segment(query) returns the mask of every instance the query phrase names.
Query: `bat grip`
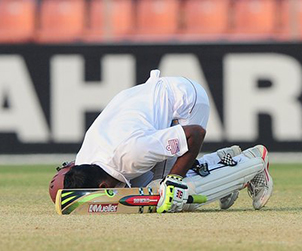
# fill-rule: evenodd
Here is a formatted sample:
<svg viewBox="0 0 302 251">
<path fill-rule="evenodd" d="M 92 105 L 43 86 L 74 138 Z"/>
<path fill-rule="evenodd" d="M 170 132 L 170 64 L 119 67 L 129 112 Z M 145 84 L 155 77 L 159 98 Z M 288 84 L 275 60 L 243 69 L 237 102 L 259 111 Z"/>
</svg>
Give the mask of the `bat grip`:
<svg viewBox="0 0 302 251">
<path fill-rule="evenodd" d="M 190 204 L 195 203 L 193 204 L 198 204 L 205 203 L 207 201 L 207 197 L 203 195 L 189 195 L 188 198 L 187 203 Z"/>
</svg>

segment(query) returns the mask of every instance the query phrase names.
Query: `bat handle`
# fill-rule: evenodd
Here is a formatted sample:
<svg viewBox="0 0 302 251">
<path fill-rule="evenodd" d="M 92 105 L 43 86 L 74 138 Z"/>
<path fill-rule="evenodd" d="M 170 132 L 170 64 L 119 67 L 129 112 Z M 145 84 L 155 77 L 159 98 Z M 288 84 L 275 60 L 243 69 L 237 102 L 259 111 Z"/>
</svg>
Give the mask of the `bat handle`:
<svg viewBox="0 0 302 251">
<path fill-rule="evenodd" d="M 207 197 L 204 195 L 189 195 L 188 198 L 187 203 L 190 204 L 194 203 L 197 204 L 205 203 L 207 201 Z"/>
</svg>

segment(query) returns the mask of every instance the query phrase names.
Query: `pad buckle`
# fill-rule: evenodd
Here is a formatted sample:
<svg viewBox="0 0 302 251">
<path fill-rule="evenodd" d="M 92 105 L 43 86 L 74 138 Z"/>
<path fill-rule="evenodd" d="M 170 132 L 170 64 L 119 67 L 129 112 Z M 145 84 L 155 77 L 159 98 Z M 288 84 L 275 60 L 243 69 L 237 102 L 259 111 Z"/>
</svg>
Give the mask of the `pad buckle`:
<svg viewBox="0 0 302 251">
<path fill-rule="evenodd" d="M 228 152 L 221 160 L 219 163 L 220 164 L 222 164 L 226 166 L 236 166 L 237 164 L 237 163 Z"/>
<path fill-rule="evenodd" d="M 203 177 L 205 177 L 210 174 L 210 172 L 208 168 L 208 164 L 206 163 L 201 164 L 196 160 L 195 164 L 191 169 L 199 175 Z"/>
</svg>

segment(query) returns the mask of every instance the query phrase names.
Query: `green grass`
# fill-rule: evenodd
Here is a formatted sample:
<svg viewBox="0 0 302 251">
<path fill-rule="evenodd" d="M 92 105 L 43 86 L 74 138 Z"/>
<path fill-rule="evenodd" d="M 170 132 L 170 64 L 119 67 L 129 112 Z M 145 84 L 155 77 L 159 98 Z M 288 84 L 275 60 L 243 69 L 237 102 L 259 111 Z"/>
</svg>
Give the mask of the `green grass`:
<svg viewBox="0 0 302 251">
<path fill-rule="evenodd" d="M 245 191 L 241 191 L 238 199 L 233 207 L 225 212 L 218 209 L 218 203 L 210 204 L 193 213 L 166 214 L 162 215 L 154 214 L 77 216 L 77 215 L 60 216 L 56 214 L 53 204 L 48 194 L 48 185 L 56 169 L 52 166 L 0 166 L 0 251 L 13 250 L 143 250 L 281 250 L 302 250 L 302 165 L 276 165 L 271 165 L 271 173 L 274 179 L 274 193 L 266 207 L 259 211 L 252 210 L 251 200 Z"/>
</svg>

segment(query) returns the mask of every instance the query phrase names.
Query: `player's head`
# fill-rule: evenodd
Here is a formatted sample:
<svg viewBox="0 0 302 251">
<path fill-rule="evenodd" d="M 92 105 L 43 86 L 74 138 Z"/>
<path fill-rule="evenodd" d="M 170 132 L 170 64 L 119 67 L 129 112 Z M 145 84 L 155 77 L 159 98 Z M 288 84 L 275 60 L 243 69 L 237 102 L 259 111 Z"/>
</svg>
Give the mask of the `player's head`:
<svg viewBox="0 0 302 251">
<path fill-rule="evenodd" d="M 81 165 L 76 165 L 72 168 L 65 174 L 64 183 L 64 188 L 97 188 L 106 186 L 107 181 L 109 177 L 107 176 L 109 176 L 100 166 L 92 164 L 92 165 L 88 164 L 85 164 Z"/>
<path fill-rule="evenodd" d="M 70 162 L 65 162 L 62 166 L 57 168 L 57 172 L 52 179 L 49 185 L 49 193 L 51 198 L 53 202 L 55 202 L 57 191 L 64 188 L 102 188 L 113 187 L 117 186 L 120 182 L 112 177 L 108 174 L 100 167 L 96 165 L 75 165 L 74 161 Z"/>
</svg>

